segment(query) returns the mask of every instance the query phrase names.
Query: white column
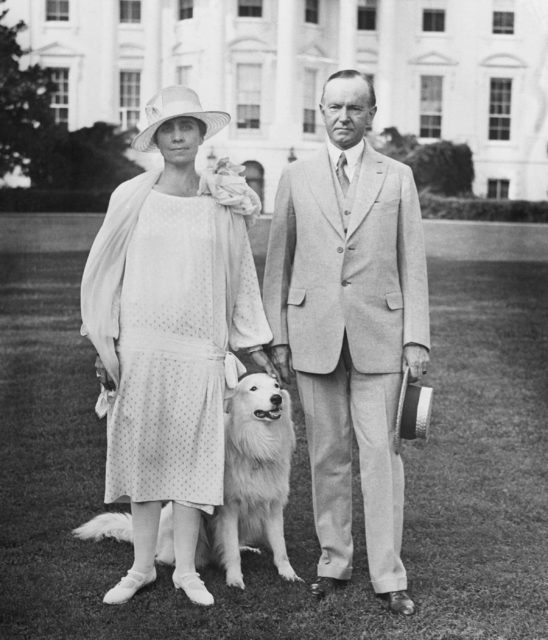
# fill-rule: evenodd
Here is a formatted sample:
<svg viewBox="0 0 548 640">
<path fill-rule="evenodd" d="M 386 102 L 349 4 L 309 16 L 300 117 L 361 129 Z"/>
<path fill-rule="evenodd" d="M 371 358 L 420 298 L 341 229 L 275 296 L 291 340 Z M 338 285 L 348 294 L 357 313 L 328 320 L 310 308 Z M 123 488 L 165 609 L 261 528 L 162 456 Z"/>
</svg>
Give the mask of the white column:
<svg viewBox="0 0 548 640">
<path fill-rule="evenodd" d="M 228 109 L 229 103 L 225 95 L 225 14 L 227 10 L 225 0 L 209 0 L 207 14 L 201 22 L 201 27 L 204 31 L 204 63 L 201 74 L 202 80 L 199 86 L 199 92 L 204 108 L 224 110 Z"/>
<path fill-rule="evenodd" d="M 275 117 L 273 127 L 273 138 L 281 144 L 294 145 L 301 137 L 299 130 L 300 118 L 297 117 L 297 103 L 296 96 L 297 92 L 302 92 L 302 87 L 297 84 L 297 21 L 295 13 L 300 4 L 290 0 L 278 0 L 278 20 L 275 93 Z"/>
<path fill-rule="evenodd" d="M 142 21 L 144 32 L 145 51 L 141 79 L 141 108 L 143 109 L 146 102 L 162 88 L 163 84 L 174 84 L 176 78 L 170 78 L 164 83 L 162 78 L 161 57 L 161 4 L 155 0 L 145 0 L 142 4 L 143 9 L 142 14 Z"/>
<path fill-rule="evenodd" d="M 354 69 L 356 65 L 357 35 L 357 0 L 340 0 L 339 9 L 339 44 L 338 48 L 339 56 L 339 60 L 338 69 Z"/>
<path fill-rule="evenodd" d="M 394 125 L 393 119 L 392 98 L 393 93 L 395 50 L 396 45 L 395 38 L 395 27 L 396 23 L 395 0 L 383 0 L 379 3 L 377 28 L 379 36 L 378 63 L 378 72 L 375 78 L 375 89 L 379 108 L 374 123 L 375 130 L 381 130 L 386 127 Z"/>
<path fill-rule="evenodd" d="M 114 123 L 119 121 L 118 109 L 119 105 L 119 77 L 118 54 L 118 32 L 119 16 L 118 3 L 111 0 L 102 0 L 101 8 L 102 18 L 102 33 L 98 53 L 101 57 L 101 77 L 97 84 L 97 88 L 101 93 L 101 108 L 98 120 Z"/>
</svg>

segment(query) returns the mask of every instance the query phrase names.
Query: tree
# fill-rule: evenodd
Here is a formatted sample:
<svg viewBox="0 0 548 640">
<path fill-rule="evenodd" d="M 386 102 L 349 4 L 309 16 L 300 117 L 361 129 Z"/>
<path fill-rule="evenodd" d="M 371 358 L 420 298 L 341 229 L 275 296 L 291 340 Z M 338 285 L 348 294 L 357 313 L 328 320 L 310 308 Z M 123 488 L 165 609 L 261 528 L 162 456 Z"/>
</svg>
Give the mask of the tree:
<svg viewBox="0 0 548 640">
<path fill-rule="evenodd" d="M 0 177 L 20 166 L 23 173 L 28 175 L 30 161 L 33 155 L 33 151 L 49 133 L 54 124 L 50 104 L 50 94 L 54 87 L 46 70 L 37 65 L 30 66 L 25 70 L 20 70 L 20 59 L 24 53 L 17 41 L 17 35 L 27 27 L 22 21 L 8 28 L 3 22 L 9 10 L 1 10 L 0 15 L 0 111 L 3 115 L 0 119 Z M 1 5 L 6 0 L 0 0 Z"/>
<path fill-rule="evenodd" d="M 112 189 L 122 182 L 142 172 L 142 168 L 124 155 L 128 145 L 128 137 L 133 135 L 132 131 L 116 133 L 117 126 L 97 121 L 93 126 L 84 128 L 71 132 L 59 129 L 45 140 L 46 147 L 37 150 L 29 168 L 29 173 L 34 187 L 73 190 L 102 189 L 107 190 Z"/>
<path fill-rule="evenodd" d="M 474 170 L 471 149 L 465 144 L 455 144 L 448 141 L 440 141 L 431 144 L 418 147 L 409 154 L 404 162 L 412 168 L 417 186 L 419 190 L 427 188 L 434 194 L 445 196 L 470 196 L 472 192 L 472 184 L 474 177 Z"/>
<path fill-rule="evenodd" d="M 412 168 L 416 184 L 419 190 L 428 190 L 435 194 L 443 196 L 470 196 L 472 192 L 472 183 L 474 179 L 474 170 L 471 149 L 465 144 L 457 144 L 447 141 L 441 141 L 425 145 L 421 145 L 415 136 L 410 134 L 401 135 L 395 127 L 389 127 L 384 130 L 380 136 L 382 143 L 374 146 L 383 153 L 408 165 Z"/>
</svg>

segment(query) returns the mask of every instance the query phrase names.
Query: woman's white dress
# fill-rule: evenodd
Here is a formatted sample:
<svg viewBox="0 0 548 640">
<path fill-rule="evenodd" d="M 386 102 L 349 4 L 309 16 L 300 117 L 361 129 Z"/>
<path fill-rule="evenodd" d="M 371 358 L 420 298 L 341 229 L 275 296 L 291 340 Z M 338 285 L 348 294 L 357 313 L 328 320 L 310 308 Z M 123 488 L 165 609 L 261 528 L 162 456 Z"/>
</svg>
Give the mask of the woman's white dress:
<svg viewBox="0 0 548 640">
<path fill-rule="evenodd" d="M 256 273 L 243 219 L 238 216 L 238 232 L 245 235 L 240 263 L 240 275 L 230 330 L 227 326 L 225 262 L 216 233 L 215 216 L 229 214 L 209 196 L 177 197 L 152 190 L 143 205 L 128 249 L 120 301 L 120 338 L 117 347 L 121 374 L 119 391 L 108 417 L 108 436 L 105 502 L 126 501 L 172 500 L 198 506 L 223 504 L 224 448 L 223 400 L 225 389 L 224 358 L 227 341 L 232 351 L 270 342 L 271 334 L 263 310 Z"/>
</svg>

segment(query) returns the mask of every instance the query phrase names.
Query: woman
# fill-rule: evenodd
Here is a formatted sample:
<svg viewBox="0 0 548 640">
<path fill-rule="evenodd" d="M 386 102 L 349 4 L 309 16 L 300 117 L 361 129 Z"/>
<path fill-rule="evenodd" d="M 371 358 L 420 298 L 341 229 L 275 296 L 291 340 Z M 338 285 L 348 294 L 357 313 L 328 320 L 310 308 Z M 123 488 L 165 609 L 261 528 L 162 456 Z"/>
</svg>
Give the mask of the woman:
<svg viewBox="0 0 548 640">
<path fill-rule="evenodd" d="M 220 172 L 199 177 L 194 166 L 200 144 L 229 123 L 229 114 L 202 110 L 197 94 L 184 86 L 163 88 L 145 107 L 149 125 L 131 144 L 138 151 L 160 151 L 165 161 L 162 172 L 147 172 L 120 185 L 113 193 L 104 222 L 91 249 L 81 284 L 83 331 L 98 349 L 97 374 L 103 385 L 102 402 L 108 394 L 107 447 L 105 502 L 130 501 L 134 532 L 134 563 L 124 578 L 103 597 L 106 604 L 126 603 L 135 592 L 156 579 L 154 558 L 162 501 L 173 501 L 176 568 L 172 580 L 195 603 L 208 606 L 215 602 L 196 571 L 194 560 L 201 516 L 222 503 L 224 456 L 223 402 L 226 387 L 235 386 L 239 374 L 246 370 L 227 349 L 247 349 L 259 366 L 274 376 L 275 371 L 261 346 L 272 339 L 262 307 L 257 279 L 247 235 L 245 217 L 259 212 L 258 198 L 225 160 Z"/>
</svg>

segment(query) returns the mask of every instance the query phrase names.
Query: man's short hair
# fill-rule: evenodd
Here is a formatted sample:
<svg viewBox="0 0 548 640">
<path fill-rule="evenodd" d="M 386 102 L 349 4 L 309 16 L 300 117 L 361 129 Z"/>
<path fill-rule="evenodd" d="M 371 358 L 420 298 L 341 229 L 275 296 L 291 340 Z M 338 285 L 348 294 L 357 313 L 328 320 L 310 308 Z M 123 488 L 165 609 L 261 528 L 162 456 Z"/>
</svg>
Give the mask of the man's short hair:
<svg viewBox="0 0 548 640">
<path fill-rule="evenodd" d="M 367 84 L 369 92 L 369 98 L 370 108 L 376 107 L 376 96 L 373 84 L 369 78 L 364 74 L 354 69 L 344 69 L 336 72 L 329 76 L 323 85 L 321 97 L 321 102 L 323 105 L 325 90 L 328 83 L 333 80 L 338 79 L 360 78 Z"/>
</svg>

